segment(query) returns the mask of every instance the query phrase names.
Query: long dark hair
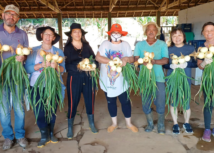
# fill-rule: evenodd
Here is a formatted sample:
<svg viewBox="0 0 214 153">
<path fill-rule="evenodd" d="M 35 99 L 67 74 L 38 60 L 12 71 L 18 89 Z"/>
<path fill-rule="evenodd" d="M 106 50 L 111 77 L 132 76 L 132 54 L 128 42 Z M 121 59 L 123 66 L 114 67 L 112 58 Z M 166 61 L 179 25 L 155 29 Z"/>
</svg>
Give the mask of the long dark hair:
<svg viewBox="0 0 214 153">
<path fill-rule="evenodd" d="M 204 28 L 209 25 L 210 25 L 214 26 L 214 23 L 212 22 L 207 22 L 203 25 L 201 33 L 203 35 Z"/>
<path fill-rule="evenodd" d="M 82 35 L 81 38 L 81 42 L 89 45 L 89 43 L 86 39 L 84 35 Z M 65 45 L 66 46 L 72 42 L 72 39 L 71 35 L 69 35 L 67 41 Z"/>
<path fill-rule="evenodd" d="M 171 47 L 175 46 L 174 42 L 172 40 L 172 35 L 173 35 L 178 31 L 180 31 L 183 35 L 184 38 L 183 43 L 186 44 L 186 38 L 185 34 L 181 28 L 176 28 L 178 27 L 174 28 L 173 29 L 170 34 L 170 38 L 171 42 L 170 47 Z"/>
</svg>

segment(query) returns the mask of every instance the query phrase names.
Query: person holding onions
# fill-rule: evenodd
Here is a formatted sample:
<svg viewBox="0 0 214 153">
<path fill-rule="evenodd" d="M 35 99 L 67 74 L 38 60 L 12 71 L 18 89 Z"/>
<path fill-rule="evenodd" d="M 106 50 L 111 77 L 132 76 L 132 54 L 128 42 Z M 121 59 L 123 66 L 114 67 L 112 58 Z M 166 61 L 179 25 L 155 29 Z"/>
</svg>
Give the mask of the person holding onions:
<svg viewBox="0 0 214 153">
<path fill-rule="evenodd" d="M 165 84 L 164 73 L 161 66 L 167 64 L 169 59 L 168 50 L 166 43 L 156 38 L 157 35 L 160 35 L 160 28 L 157 24 L 153 22 L 150 22 L 144 26 L 144 35 L 147 36 L 147 39 L 143 41 L 137 43 L 135 49 L 134 53 L 135 61 L 138 61 L 139 58 L 143 58 L 144 56 L 144 52 L 153 52 L 155 56 L 154 55 L 154 59 L 151 60 L 155 74 L 156 84 L 157 88 L 156 93 L 156 100 L 155 98 L 154 103 L 156 106 L 156 110 L 158 114 L 158 122 L 157 126 L 158 132 L 159 134 L 163 134 L 165 133 L 164 116 L 165 118 L 164 112 L 165 114 L 165 101 L 166 97 L 165 88 Z M 151 132 L 154 128 L 153 119 L 153 115 L 151 107 L 151 102 L 152 104 L 151 98 L 145 98 L 147 99 L 142 99 L 143 103 L 143 110 L 146 115 L 147 120 L 148 124 L 146 128 L 145 129 L 146 132 Z M 146 62 L 142 64 L 146 65 L 151 63 Z"/>
<path fill-rule="evenodd" d="M 68 73 L 67 80 L 67 84 L 68 106 L 68 127 L 67 138 L 72 140 L 73 136 L 73 127 L 74 119 L 76 115 L 78 105 L 80 101 L 81 95 L 82 92 L 83 94 L 85 104 L 87 116 L 88 116 L 89 126 L 93 134 L 94 133 L 98 133 L 98 131 L 95 126 L 94 123 L 94 116 L 95 90 L 95 86 L 93 86 L 92 82 L 92 78 L 88 72 L 79 70 L 78 67 L 79 63 L 84 61 L 85 60 L 89 61 L 89 59 L 92 55 L 93 59 L 95 60 L 95 55 L 91 47 L 87 41 L 85 40 L 85 36 L 86 32 L 82 29 L 80 24 L 76 23 L 72 23 L 70 27 L 70 31 L 64 33 L 68 36 L 68 39 L 64 49 L 64 55 L 66 56 L 65 65 L 66 70 Z M 95 61 L 94 61 L 94 65 L 95 63 L 97 68 L 99 64 Z"/>
<path fill-rule="evenodd" d="M 107 131 L 109 132 L 109 133 L 114 131 L 118 126 L 117 125 L 117 106 L 116 102 L 118 97 L 120 101 L 122 108 L 123 114 L 124 114 L 127 127 L 129 129 L 133 132 L 138 132 L 138 128 L 131 123 L 131 105 L 130 101 L 129 96 L 126 91 L 129 87 L 125 85 L 124 84 L 124 78 L 122 74 L 120 69 L 116 71 L 116 66 L 114 69 L 114 66 L 109 66 L 111 65 L 111 61 L 116 61 L 114 60 L 122 61 L 122 67 L 126 65 L 126 63 L 133 63 L 134 59 L 130 45 L 125 41 L 121 40 L 121 36 L 125 36 L 129 33 L 125 31 L 122 31 L 122 28 L 120 24 L 113 24 L 110 31 L 107 32 L 110 37 L 111 35 L 111 40 L 105 40 L 100 46 L 98 50 L 98 52 L 96 56 L 96 60 L 100 63 L 101 63 L 100 74 L 100 79 L 103 81 L 104 85 L 100 80 L 100 84 L 101 88 L 104 92 L 107 100 L 108 108 L 112 121 L 112 125 L 108 127 Z"/>
<path fill-rule="evenodd" d="M 58 35 L 52 27 L 46 26 L 48 27 L 43 27 L 37 28 L 36 32 L 36 36 L 38 41 L 42 41 L 42 45 L 32 48 L 33 52 L 28 57 L 26 61 L 25 66 L 26 72 L 30 74 L 30 85 L 32 90 L 31 99 L 33 102 L 33 96 L 34 90 L 38 90 L 37 91 L 36 101 L 39 101 L 40 97 L 39 88 L 34 86 L 39 76 L 44 69 L 44 67 L 51 67 L 55 69 L 57 71 L 64 72 L 65 68 L 65 62 L 62 62 L 59 66 L 59 70 L 57 63 L 53 61 L 49 62 L 48 60 L 44 61 L 43 57 L 39 53 L 45 51 L 45 52 L 55 54 L 59 54 L 59 56 L 64 57 L 63 51 L 60 49 L 53 46 L 55 44 L 60 40 L 60 35 Z M 46 113 L 44 107 L 46 106 L 42 105 L 40 109 L 37 104 L 37 106 L 33 106 L 34 111 L 37 112 L 39 111 L 37 121 L 36 121 L 41 133 L 41 139 L 37 146 L 38 148 L 42 148 L 43 147 L 47 144 L 51 142 L 52 143 L 57 143 L 58 141 L 56 137 L 54 135 L 54 128 L 56 117 L 56 111 L 58 110 L 53 110 L 52 115 L 52 116 L 49 123 L 46 119 Z M 62 90 L 61 92 L 64 98 L 64 93 L 65 87 L 62 83 Z M 60 78 L 63 83 L 61 75 L 60 77 Z"/>
</svg>

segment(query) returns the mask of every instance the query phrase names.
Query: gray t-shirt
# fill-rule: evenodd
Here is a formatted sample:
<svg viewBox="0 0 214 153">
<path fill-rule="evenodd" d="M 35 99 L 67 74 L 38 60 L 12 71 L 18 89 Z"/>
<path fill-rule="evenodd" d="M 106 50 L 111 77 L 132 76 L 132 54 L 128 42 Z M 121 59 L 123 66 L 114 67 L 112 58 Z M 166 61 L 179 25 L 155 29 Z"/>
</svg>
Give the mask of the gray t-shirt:
<svg viewBox="0 0 214 153">
<path fill-rule="evenodd" d="M 8 33 L 4 28 L 4 23 L 0 25 L 0 41 L 1 45 L 7 45 L 12 46 L 12 47 L 14 51 L 13 55 L 11 51 L 5 52 L 4 51 L 2 55 L 4 60 L 5 59 L 6 59 L 14 55 L 15 55 L 15 51 L 17 47 L 18 43 L 19 44 L 25 47 L 28 47 L 29 43 L 28 45 L 28 37 L 26 33 L 27 32 L 25 32 L 17 27 L 16 25 L 15 29 L 16 30 L 11 33 Z M 2 63 L 1 58 L 0 59 L 0 63 Z"/>
</svg>

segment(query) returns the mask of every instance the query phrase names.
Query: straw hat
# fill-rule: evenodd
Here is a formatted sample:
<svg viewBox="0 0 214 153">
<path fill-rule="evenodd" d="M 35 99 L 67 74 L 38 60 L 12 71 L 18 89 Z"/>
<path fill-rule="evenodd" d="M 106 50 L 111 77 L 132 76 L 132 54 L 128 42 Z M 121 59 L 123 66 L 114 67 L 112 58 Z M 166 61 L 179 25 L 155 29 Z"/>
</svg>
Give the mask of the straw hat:
<svg viewBox="0 0 214 153">
<path fill-rule="evenodd" d="M 149 25 L 153 25 L 156 26 L 156 27 L 158 31 L 156 36 L 160 35 L 161 34 L 160 31 L 160 27 L 154 22 L 148 22 L 147 24 L 143 26 L 143 31 L 145 32 L 143 32 L 146 37 L 146 32 L 147 28 Z"/>
</svg>

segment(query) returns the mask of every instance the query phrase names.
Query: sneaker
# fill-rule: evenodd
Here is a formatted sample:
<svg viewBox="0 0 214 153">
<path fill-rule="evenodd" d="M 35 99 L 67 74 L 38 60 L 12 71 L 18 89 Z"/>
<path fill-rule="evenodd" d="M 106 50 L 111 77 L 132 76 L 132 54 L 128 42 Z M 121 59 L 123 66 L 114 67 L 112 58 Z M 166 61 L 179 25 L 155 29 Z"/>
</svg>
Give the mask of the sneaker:
<svg viewBox="0 0 214 153">
<path fill-rule="evenodd" d="M 174 124 L 176 125 L 173 125 L 173 134 L 180 134 L 180 129 L 178 124 Z"/>
<path fill-rule="evenodd" d="M 17 139 L 17 142 L 21 147 L 26 148 L 27 144 L 28 146 L 28 140 L 27 142 L 26 138 L 20 138 L 22 139 Z"/>
<path fill-rule="evenodd" d="M 205 129 L 202 139 L 202 140 L 207 142 L 211 142 L 211 137 L 210 139 L 211 135 L 211 130 L 209 129 Z"/>
<path fill-rule="evenodd" d="M 3 146 L 3 150 L 7 150 L 11 148 L 13 143 L 13 140 L 11 140 L 8 138 L 7 137 L 4 141 Z"/>
<path fill-rule="evenodd" d="M 184 125 L 183 123 L 183 128 L 184 128 L 186 133 L 193 133 L 193 131 L 191 125 L 189 123 L 185 123 Z"/>
</svg>

